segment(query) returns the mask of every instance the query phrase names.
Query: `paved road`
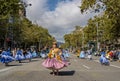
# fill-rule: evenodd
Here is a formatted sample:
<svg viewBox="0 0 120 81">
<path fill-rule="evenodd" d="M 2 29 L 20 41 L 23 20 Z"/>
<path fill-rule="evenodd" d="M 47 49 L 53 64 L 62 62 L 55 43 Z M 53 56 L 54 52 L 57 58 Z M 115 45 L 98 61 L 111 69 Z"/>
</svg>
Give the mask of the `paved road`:
<svg viewBox="0 0 120 81">
<path fill-rule="evenodd" d="M 111 66 L 106 66 L 100 65 L 100 64 L 97 57 L 94 57 L 94 60 L 90 61 L 86 59 L 79 59 L 73 55 L 72 56 L 70 60 L 71 63 L 72 64 L 65 68 L 60 71 L 59 76 L 54 76 L 50 74 L 50 70 L 47 69 L 42 66 L 41 63 L 45 60 L 39 58 L 33 59 L 33 61 L 29 63 L 26 59 L 26 61 L 23 62 L 25 63 L 20 64 L 17 62 L 12 62 L 11 65 L 12 66 L 6 67 L 5 68 L 3 64 L 0 64 L 0 81 L 120 81 L 120 63 L 118 62 L 113 62 L 109 65 Z"/>
</svg>

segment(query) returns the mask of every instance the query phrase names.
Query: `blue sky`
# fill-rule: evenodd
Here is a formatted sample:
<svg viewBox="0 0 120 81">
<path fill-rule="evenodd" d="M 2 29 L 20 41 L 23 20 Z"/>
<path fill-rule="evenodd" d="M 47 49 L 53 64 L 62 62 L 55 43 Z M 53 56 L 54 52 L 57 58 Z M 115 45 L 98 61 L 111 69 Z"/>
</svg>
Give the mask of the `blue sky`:
<svg viewBox="0 0 120 81">
<path fill-rule="evenodd" d="M 61 2 L 66 2 L 71 1 L 73 0 L 47 0 L 47 5 L 50 11 L 54 11 L 57 6 L 57 4 Z"/>
<path fill-rule="evenodd" d="M 78 6 L 82 5 L 81 4 L 81 0 L 26 0 L 27 3 L 31 3 L 32 5 L 31 7 L 27 7 L 27 18 L 28 18 L 34 23 L 38 22 L 37 23 L 37 24 L 44 27 L 48 29 L 49 33 L 53 36 L 59 41 L 64 41 L 63 35 L 64 37 L 64 35 L 69 33 L 75 29 L 75 26 L 85 26 L 87 22 L 87 20 L 95 15 L 94 13 L 89 13 L 89 12 L 86 14 L 81 14 L 80 10 Z"/>
<path fill-rule="evenodd" d="M 54 11 L 56 7 L 60 0 L 48 0 L 47 2 L 49 10 L 52 11 Z"/>
</svg>

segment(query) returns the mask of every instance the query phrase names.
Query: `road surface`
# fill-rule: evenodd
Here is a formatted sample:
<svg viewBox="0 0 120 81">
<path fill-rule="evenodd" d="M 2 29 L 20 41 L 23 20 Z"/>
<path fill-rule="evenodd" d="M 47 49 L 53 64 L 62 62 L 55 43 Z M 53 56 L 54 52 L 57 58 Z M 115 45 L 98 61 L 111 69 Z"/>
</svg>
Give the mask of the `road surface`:
<svg viewBox="0 0 120 81">
<path fill-rule="evenodd" d="M 94 59 L 90 61 L 86 59 L 80 59 L 73 55 L 71 55 L 70 59 L 71 65 L 68 66 L 61 70 L 58 76 L 54 76 L 50 74 L 51 71 L 43 67 L 41 64 L 44 60 L 45 59 L 37 58 L 33 59 L 32 62 L 29 63 L 27 60 L 23 61 L 23 63 L 14 62 L 10 63 L 10 66 L 5 67 L 4 65 L 0 63 L 0 81 L 120 81 L 120 62 L 112 62 L 111 61 L 110 66 L 105 66 L 101 65 L 98 61 L 98 57 L 94 57 Z"/>
</svg>

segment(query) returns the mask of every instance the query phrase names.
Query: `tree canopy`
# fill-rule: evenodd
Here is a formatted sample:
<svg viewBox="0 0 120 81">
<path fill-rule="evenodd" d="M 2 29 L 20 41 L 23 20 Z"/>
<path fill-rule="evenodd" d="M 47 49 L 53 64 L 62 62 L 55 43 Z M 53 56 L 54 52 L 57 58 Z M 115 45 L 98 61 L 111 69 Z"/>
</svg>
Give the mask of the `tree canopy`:
<svg viewBox="0 0 120 81">
<path fill-rule="evenodd" d="M 79 46 L 84 45 L 82 44 L 87 45 L 90 41 L 91 43 L 91 41 L 96 43 L 98 38 L 98 42 L 106 44 L 104 43 L 111 43 L 111 45 L 114 41 L 114 44 L 118 42 L 118 39 L 120 39 L 120 0 L 82 0 L 82 6 L 81 4 L 80 9 L 81 13 L 87 14 L 84 12 L 88 12 L 100 14 L 101 15 L 98 15 L 94 17 L 89 19 L 87 25 L 85 27 L 81 27 L 77 26 L 77 28 L 71 33 L 64 36 L 65 41 L 65 45 L 72 46 L 78 46 L 78 45 L 78 41 L 80 45 Z M 82 31 L 79 31 L 79 28 L 82 28 Z M 81 34 L 84 33 L 84 35 Z M 83 40 L 80 40 L 81 39 Z"/>
<path fill-rule="evenodd" d="M 102 9 L 103 14 L 101 18 L 100 17 L 98 22 L 101 24 L 102 24 L 103 28 L 105 29 L 104 32 L 105 34 L 106 32 L 106 39 L 110 39 L 108 40 L 112 41 L 112 39 L 118 40 L 116 39 L 120 38 L 120 27 L 119 29 L 120 25 L 120 17 L 119 19 L 120 15 L 120 7 L 119 3 L 120 5 L 120 0 L 82 0 L 82 4 L 80 8 L 82 13 L 87 12 L 85 11 L 92 9 L 95 13 L 96 11 L 100 12 Z"/>
<path fill-rule="evenodd" d="M 0 0 L 0 47 L 12 46 L 12 47 L 16 46 L 20 46 L 25 47 L 32 45 L 39 45 L 39 47 L 52 44 L 53 38 L 49 33 L 48 30 L 42 27 L 32 23 L 29 19 L 27 19 L 24 15 L 25 11 L 24 13 L 25 5 L 20 1 L 22 0 Z"/>
</svg>

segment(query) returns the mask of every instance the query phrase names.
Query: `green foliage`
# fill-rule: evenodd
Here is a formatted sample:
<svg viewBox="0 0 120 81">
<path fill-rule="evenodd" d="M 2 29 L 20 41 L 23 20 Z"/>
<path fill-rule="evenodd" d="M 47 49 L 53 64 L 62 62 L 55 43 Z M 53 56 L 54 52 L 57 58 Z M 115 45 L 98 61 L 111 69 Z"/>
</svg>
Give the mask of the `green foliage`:
<svg viewBox="0 0 120 81">
<path fill-rule="evenodd" d="M 0 0 L 0 18 L 8 18 L 11 14 L 14 15 L 19 13 L 20 5 L 19 4 L 20 0 Z"/>
<path fill-rule="evenodd" d="M 42 46 L 47 45 L 51 45 L 53 40 L 53 37 L 49 34 L 48 30 L 40 26 L 33 24 L 32 23 L 32 22 L 23 16 L 24 12 L 23 12 L 25 8 L 24 4 L 22 4 L 20 0 L 0 0 L 0 42 L 3 47 L 2 43 L 6 44 L 4 46 L 4 47 L 8 46 L 6 45 L 7 41 L 6 43 L 6 38 L 10 38 L 11 43 L 16 42 L 20 47 L 20 45 L 27 46 L 25 45 L 29 46 L 34 44 L 37 45 L 38 43 Z M 10 18 L 12 18 L 11 20 L 10 22 Z"/>
<path fill-rule="evenodd" d="M 62 46 L 65 46 L 65 48 L 72 47 L 70 46 L 77 48 L 82 46 L 83 35 L 82 28 L 83 27 L 78 26 L 74 27 L 76 28 L 72 33 L 64 35 L 65 44 Z"/>
<path fill-rule="evenodd" d="M 82 6 L 80 6 L 82 14 L 84 12 L 89 8 L 95 7 L 92 5 L 95 5 L 96 1 L 97 0 L 82 0 Z"/>
<path fill-rule="evenodd" d="M 97 23 L 98 23 L 99 29 L 102 29 L 104 31 L 102 37 L 102 38 L 104 41 L 107 40 L 112 41 L 110 42 L 117 41 L 120 37 L 120 27 L 119 29 L 120 25 L 120 0 L 82 0 L 82 4 L 80 8 L 82 13 L 86 12 L 87 10 L 92 9 L 95 13 L 96 11 L 100 12 L 98 11 L 103 10 L 104 13 L 103 14 L 101 17 L 96 17 L 92 20 L 95 20 L 94 24 Z"/>
<path fill-rule="evenodd" d="M 90 42 L 93 41 L 91 42 L 96 42 L 98 38 L 98 41 L 102 43 L 103 42 L 107 41 L 111 42 L 115 41 L 116 34 L 118 33 L 115 27 L 114 28 L 114 23 L 113 25 L 114 21 L 113 20 L 106 18 L 108 17 L 104 15 L 100 17 L 95 16 L 93 19 L 89 19 L 87 25 L 88 26 L 82 27 L 78 26 L 74 27 L 76 28 L 72 33 L 68 34 L 67 33 L 64 37 L 65 41 L 65 45 L 64 46 L 68 47 L 72 46 L 73 47 L 81 47 L 83 45 L 85 46 L 86 45 Z M 97 34 L 98 31 L 98 36 Z"/>
<path fill-rule="evenodd" d="M 27 44 L 33 43 L 31 44 L 39 42 L 43 45 L 41 46 L 47 45 L 51 43 L 52 44 L 53 39 L 51 35 L 49 34 L 48 30 L 42 27 L 31 23 L 28 19 L 24 19 L 22 22 L 21 35 L 21 39 L 23 40 L 20 40 L 24 43 L 29 43 Z"/>
</svg>

